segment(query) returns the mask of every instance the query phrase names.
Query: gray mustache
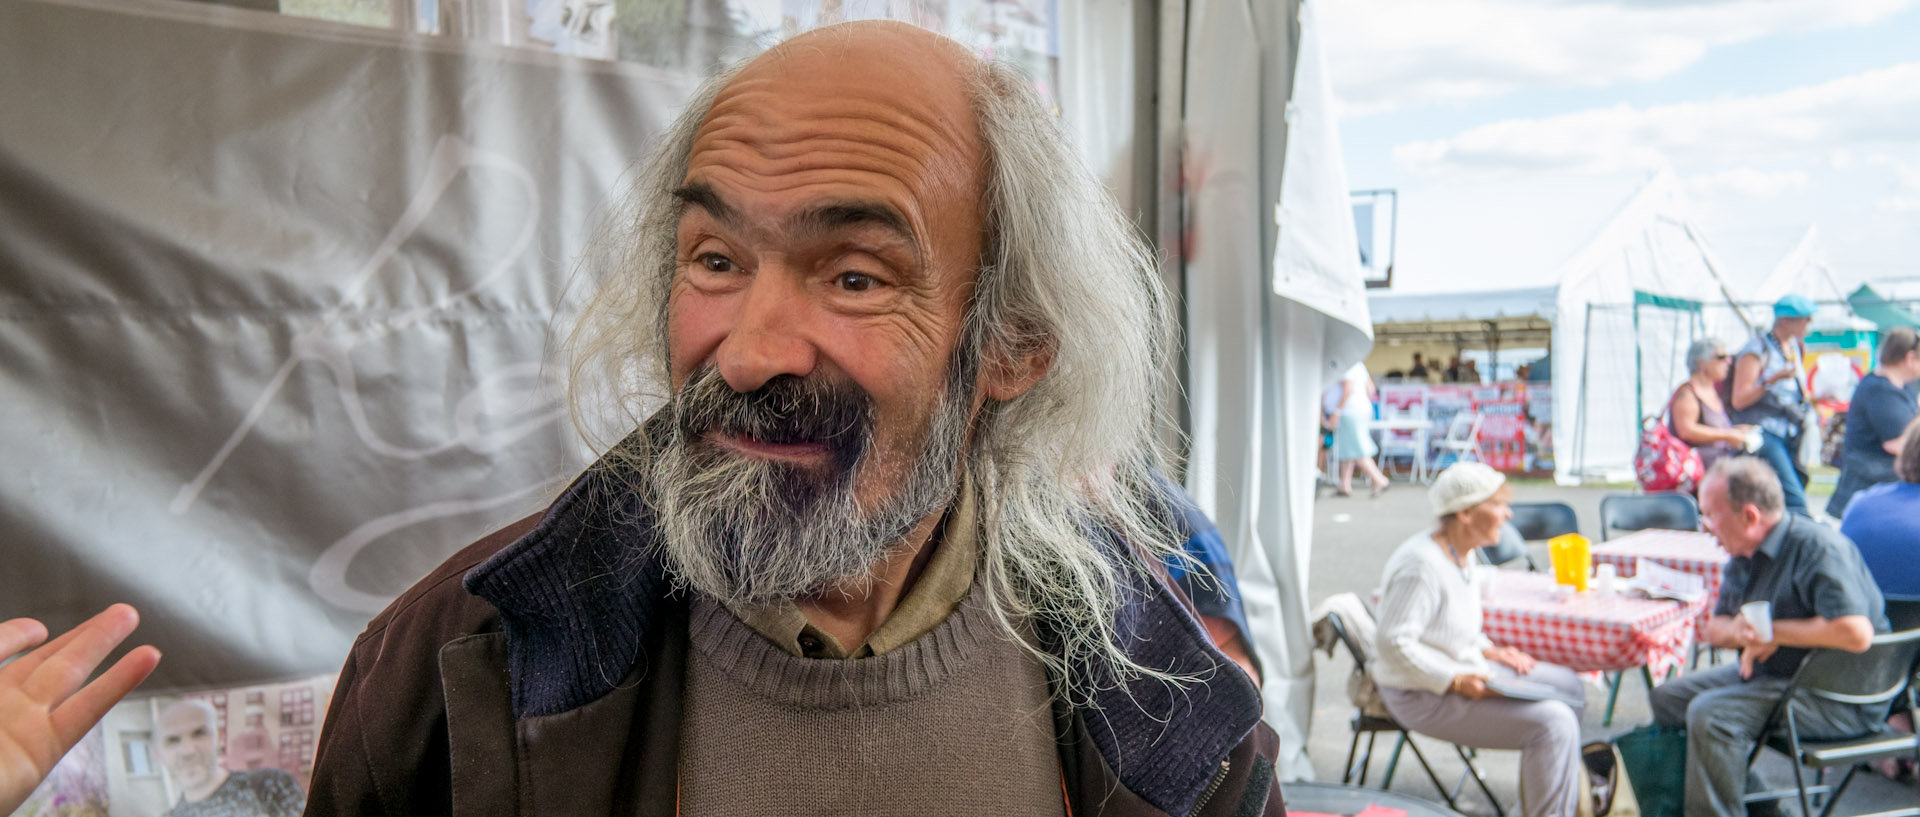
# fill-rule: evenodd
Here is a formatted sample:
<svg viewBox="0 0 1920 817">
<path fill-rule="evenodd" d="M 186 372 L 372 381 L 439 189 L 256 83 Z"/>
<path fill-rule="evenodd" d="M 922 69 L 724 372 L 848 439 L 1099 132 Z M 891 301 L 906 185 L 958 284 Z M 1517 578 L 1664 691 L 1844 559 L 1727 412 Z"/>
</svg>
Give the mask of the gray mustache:
<svg viewBox="0 0 1920 817">
<path fill-rule="evenodd" d="M 696 371 L 677 395 L 673 405 L 677 426 L 686 439 L 697 439 L 712 432 L 774 444 L 823 444 L 846 466 L 857 460 L 871 438 L 874 413 L 870 394 L 851 382 L 820 376 L 805 378 L 792 375 L 779 375 L 751 392 L 736 392 L 711 365 Z"/>
</svg>

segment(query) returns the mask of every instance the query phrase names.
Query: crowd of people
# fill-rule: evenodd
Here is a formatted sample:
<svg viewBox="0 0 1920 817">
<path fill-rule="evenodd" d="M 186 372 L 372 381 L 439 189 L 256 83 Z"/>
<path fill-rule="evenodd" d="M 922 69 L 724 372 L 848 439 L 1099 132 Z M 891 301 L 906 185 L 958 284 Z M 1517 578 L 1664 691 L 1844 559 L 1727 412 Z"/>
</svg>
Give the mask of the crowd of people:
<svg viewBox="0 0 1920 817">
<path fill-rule="evenodd" d="M 1809 517 L 1815 513 L 1807 501 L 1809 443 L 1819 439 L 1821 422 L 1810 393 L 1805 344 L 1815 305 L 1803 296 L 1788 295 L 1774 304 L 1772 324 L 1729 354 L 1724 343 L 1712 338 L 1692 342 L 1685 355 L 1690 376 L 1669 397 L 1667 414 L 1670 433 L 1694 448 L 1706 470 L 1725 457 L 1745 452 L 1757 456 L 1770 467 L 1781 486 L 1787 511 Z M 1843 520 L 1854 495 L 1863 490 L 1896 480 L 1892 463 L 1916 414 L 1916 387 L 1920 387 L 1920 340 L 1913 329 L 1893 328 L 1880 335 L 1877 356 L 1878 366 L 1858 381 L 1843 417 L 1828 422 L 1843 424 L 1839 479 L 1823 513 L 1834 520 Z"/>
</svg>

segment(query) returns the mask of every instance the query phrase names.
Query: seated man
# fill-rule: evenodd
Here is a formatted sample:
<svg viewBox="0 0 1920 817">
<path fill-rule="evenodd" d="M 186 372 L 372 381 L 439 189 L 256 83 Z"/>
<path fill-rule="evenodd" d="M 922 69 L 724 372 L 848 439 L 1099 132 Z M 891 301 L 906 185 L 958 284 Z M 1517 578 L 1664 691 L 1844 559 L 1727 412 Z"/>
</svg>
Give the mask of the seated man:
<svg viewBox="0 0 1920 817">
<path fill-rule="evenodd" d="M 1772 468 L 1756 457 L 1725 458 L 1708 472 L 1701 489 L 1701 510 L 1706 526 L 1732 556 L 1705 637 L 1715 647 L 1740 650 L 1740 663 L 1689 674 L 1659 686 L 1650 697 L 1656 724 L 1688 729 L 1685 807 L 1689 817 L 1746 814 L 1747 759 L 1768 714 L 1810 648 L 1831 648 L 1863 653 L 1877 632 L 1887 632 L 1882 597 L 1853 544 L 1831 529 L 1797 514 L 1786 514 L 1782 490 Z M 1796 722 L 1803 737 L 1847 738 L 1873 730 L 1886 711 L 1801 696 L 1795 699 Z M 1764 641 L 1739 611 L 1743 604 L 1768 600 L 1772 611 L 1772 641 Z"/>
<path fill-rule="evenodd" d="M 1180 543 L 1157 504 L 1153 472 L 1164 463 L 1153 400 L 1173 332 L 1151 252 L 1069 146 L 1023 76 L 909 24 L 861 21 L 801 34 L 697 92 L 634 181 L 637 211 L 615 225 L 606 254 L 618 259 L 580 319 L 575 403 L 582 413 L 648 407 L 649 417 L 618 416 L 623 437 L 552 505 L 458 553 L 375 618 L 351 650 L 322 734 L 307 814 L 711 815 L 716 814 L 1284 814 L 1258 688 L 1212 645 L 1155 565 Z"/>
</svg>

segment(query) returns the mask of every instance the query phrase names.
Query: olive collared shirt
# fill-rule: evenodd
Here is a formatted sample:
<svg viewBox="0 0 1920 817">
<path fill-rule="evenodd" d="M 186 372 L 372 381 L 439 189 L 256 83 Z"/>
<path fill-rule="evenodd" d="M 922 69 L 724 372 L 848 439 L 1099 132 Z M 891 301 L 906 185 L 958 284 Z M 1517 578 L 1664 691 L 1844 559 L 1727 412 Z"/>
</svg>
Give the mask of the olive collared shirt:
<svg viewBox="0 0 1920 817">
<path fill-rule="evenodd" d="M 860 644 L 849 650 L 830 635 L 811 624 L 797 606 L 789 600 L 767 604 L 728 608 L 745 624 L 783 650 L 795 656 L 824 659 L 851 659 L 880 655 L 910 643 L 930 631 L 951 615 L 971 589 L 978 560 L 978 537 L 975 522 L 975 502 L 970 486 L 963 480 L 958 504 L 950 511 L 937 534 L 928 541 L 935 549 L 919 578 L 885 620 Z"/>
</svg>

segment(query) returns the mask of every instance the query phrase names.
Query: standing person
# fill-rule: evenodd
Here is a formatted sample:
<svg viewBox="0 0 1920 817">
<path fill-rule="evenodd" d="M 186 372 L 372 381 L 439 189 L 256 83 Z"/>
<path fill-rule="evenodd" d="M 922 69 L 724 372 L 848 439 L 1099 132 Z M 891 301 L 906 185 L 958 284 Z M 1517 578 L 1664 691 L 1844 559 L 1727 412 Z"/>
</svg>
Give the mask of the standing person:
<svg viewBox="0 0 1920 817">
<path fill-rule="evenodd" d="M 1803 515 L 1810 514 L 1804 491 L 1804 480 L 1798 464 L 1801 438 L 1807 413 L 1812 409 L 1805 391 L 1804 350 L 1803 339 L 1808 332 L 1815 307 L 1811 300 L 1799 295 L 1786 295 L 1774 304 L 1774 321 L 1769 330 L 1757 335 L 1737 351 L 1728 396 L 1730 419 L 1736 423 L 1757 425 L 1763 432 L 1763 443 L 1756 455 L 1773 468 L 1779 480 L 1786 510 Z"/>
<path fill-rule="evenodd" d="M 1721 459 L 1741 452 L 1753 426 L 1732 424 L 1717 389 L 1726 378 L 1731 365 L 1730 358 L 1720 341 L 1704 338 L 1691 344 L 1685 356 L 1691 376 L 1676 389 L 1669 401 L 1670 431 L 1693 447 L 1701 457 L 1703 468 L 1710 468 Z"/>
<path fill-rule="evenodd" d="M 1379 450 L 1371 438 L 1370 423 L 1374 416 L 1374 401 L 1377 390 L 1363 363 L 1356 363 L 1347 372 L 1340 383 L 1339 411 L 1333 418 L 1335 440 L 1333 457 L 1338 462 L 1339 480 L 1336 494 L 1349 497 L 1352 493 L 1351 479 L 1357 467 L 1371 482 L 1371 496 L 1377 497 L 1391 486 L 1373 459 Z"/>
<path fill-rule="evenodd" d="M 1564 700 L 1518 700 L 1488 689 L 1490 680 L 1520 677 L 1549 686 L 1567 700 L 1584 701 L 1584 689 L 1577 675 L 1567 668 L 1538 661 L 1519 649 L 1494 646 L 1484 633 L 1479 580 L 1471 568 L 1471 551 L 1496 543 L 1511 516 L 1511 490 L 1501 473 L 1484 464 L 1468 462 L 1452 465 L 1437 477 L 1428 494 L 1438 524 L 1409 538 L 1393 553 L 1384 569 L 1373 675 L 1387 709 L 1405 728 L 1464 746 L 1521 750 L 1521 778 L 1527 782 L 1522 808 L 1526 817 L 1568 817 L 1575 813 L 1578 795 L 1580 712 Z"/>
<path fill-rule="evenodd" d="M 161 711 L 158 720 L 157 750 L 164 767 L 181 790 L 181 799 L 162 817 L 298 817 L 304 809 L 306 797 L 291 774 L 279 768 L 270 767 L 232 772 L 221 764 L 217 744 L 217 715 L 211 705 L 201 700 L 189 699 L 176 702 Z"/>
<path fill-rule="evenodd" d="M 1903 445 L 1902 435 L 1916 415 L 1916 401 L 1904 388 L 1920 379 L 1920 338 L 1913 329 L 1901 327 L 1889 331 L 1881 338 L 1877 370 L 1862 378 L 1852 396 L 1846 416 L 1846 427 L 1841 460 L 1842 472 L 1825 512 L 1836 519 L 1843 518 L 1851 498 L 1862 489 L 1895 480 L 1894 460 Z"/>
<path fill-rule="evenodd" d="M 1407 374 L 1408 379 L 1426 382 L 1429 378 L 1429 372 L 1421 352 L 1414 352 L 1412 359 L 1412 365 Z"/>
<path fill-rule="evenodd" d="M 1777 478 L 1766 462 L 1745 456 L 1723 459 L 1706 476 L 1699 496 L 1703 523 L 1730 555 L 1714 612 L 1705 628 L 1705 640 L 1715 647 L 1740 650 L 1740 662 L 1691 673 L 1661 684 L 1650 694 L 1654 721 L 1661 726 L 1687 728 L 1685 811 L 1691 817 L 1744 817 L 1748 812 L 1742 800 L 1750 787 L 1747 761 L 1760 730 L 1810 648 L 1832 648 L 1858 653 L 1867 650 L 1875 633 L 1888 631 L 1882 597 L 1855 547 L 1835 530 L 1797 514 L 1786 514 Z M 1804 737 L 1841 739 L 1866 734 L 1886 718 L 1887 709 L 1826 700 L 1801 692 L 1792 702 L 1798 730 Z M 1742 605 L 1760 600 L 1771 603 L 1772 641 L 1763 641 L 1751 623 L 1739 615 Z"/>
<path fill-rule="evenodd" d="M 1285 810 L 1258 687 L 1207 639 L 1157 565 L 1181 544 L 1158 504 L 1154 474 L 1167 460 L 1155 398 L 1176 331 L 1151 253 L 1017 69 L 982 59 L 962 44 L 902 22 L 860 21 L 811 30 L 713 78 L 694 94 L 630 184 L 633 207 L 600 236 L 611 264 L 573 334 L 575 408 L 618 412 L 668 397 L 651 415 L 601 417 L 631 429 L 550 505 L 458 552 L 373 619 L 349 652 L 319 740 L 308 815 L 917 814 L 1282 815 Z"/>
</svg>

